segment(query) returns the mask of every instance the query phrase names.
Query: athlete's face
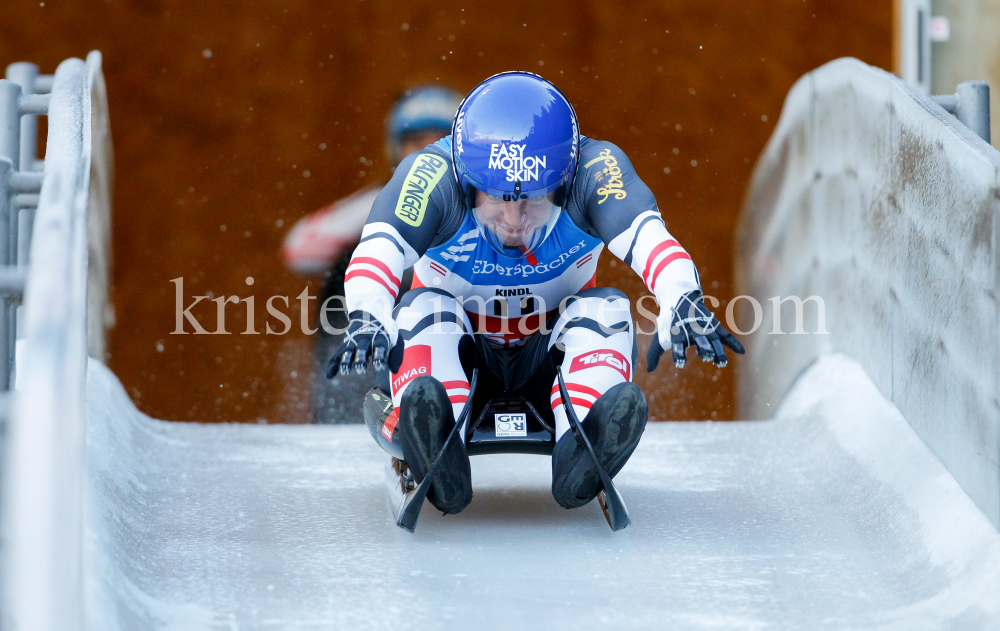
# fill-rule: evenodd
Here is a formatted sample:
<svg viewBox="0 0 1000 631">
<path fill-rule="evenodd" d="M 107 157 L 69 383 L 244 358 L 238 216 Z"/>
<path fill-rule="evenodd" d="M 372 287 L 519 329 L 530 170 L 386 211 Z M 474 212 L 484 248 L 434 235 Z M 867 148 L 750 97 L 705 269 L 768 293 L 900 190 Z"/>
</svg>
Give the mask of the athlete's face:
<svg viewBox="0 0 1000 631">
<path fill-rule="evenodd" d="M 554 192 L 540 197 L 513 200 L 511 196 L 497 197 L 477 190 L 475 213 L 478 221 L 493 232 L 505 247 L 520 248 L 530 244 L 532 237 L 537 230 L 543 227 L 558 209 L 553 202 Z"/>
</svg>

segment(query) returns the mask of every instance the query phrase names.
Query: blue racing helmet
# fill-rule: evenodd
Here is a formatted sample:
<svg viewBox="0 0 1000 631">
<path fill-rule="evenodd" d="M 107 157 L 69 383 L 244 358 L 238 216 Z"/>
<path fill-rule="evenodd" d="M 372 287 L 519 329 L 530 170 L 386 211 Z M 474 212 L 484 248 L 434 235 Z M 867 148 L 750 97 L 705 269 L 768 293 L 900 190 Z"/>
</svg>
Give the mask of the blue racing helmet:
<svg viewBox="0 0 1000 631">
<path fill-rule="evenodd" d="M 407 136 L 427 131 L 440 131 L 442 136 L 446 135 L 452 127 L 456 111 L 462 98 L 460 94 L 448 88 L 434 85 L 425 85 L 408 90 L 396 101 L 386 121 L 386 152 L 392 166 L 397 165 L 402 158 L 400 154 L 403 141 Z"/>
<path fill-rule="evenodd" d="M 578 165 L 580 140 L 576 115 L 569 101 L 553 84 L 535 74 L 526 72 L 505 72 L 486 79 L 469 93 L 459 106 L 452 130 L 452 155 L 456 179 L 484 237 L 503 255 L 515 258 L 529 256 L 551 232 L 562 208 L 568 201 Z"/>
</svg>

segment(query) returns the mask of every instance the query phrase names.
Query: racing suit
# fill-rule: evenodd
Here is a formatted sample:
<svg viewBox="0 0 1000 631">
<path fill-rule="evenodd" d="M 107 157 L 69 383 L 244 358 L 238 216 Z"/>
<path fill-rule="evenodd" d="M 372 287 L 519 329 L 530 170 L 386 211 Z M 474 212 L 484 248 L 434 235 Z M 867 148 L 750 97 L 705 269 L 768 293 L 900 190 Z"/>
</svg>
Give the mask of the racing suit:
<svg viewBox="0 0 1000 631">
<path fill-rule="evenodd" d="M 636 361 L 635 330 L 628 297 L 617 289 L 597 287 L 596 268 L 604 247 L 639 274 L 660 305 L 659 328 L 669 325 L 680 296 L 701 288 L 691 257 L 666 229 L 651 190 L 638 177 L 624 153 L 612 143 L 581 137 L 579 165 L 570 196 L 551 234 L 532 254 L 517 260 L 501 255 L 482 237 L 453 174 L 450 136 L 406 158 L 376 200 L 344 278 L 348 311 L 364 311 L 382 323 L 393 345 L 403 344 L 402 364 L 390 379 L 392 402 L 398 407 L 409 382 L 426 373 L 444 383 L 457 419 L 470 393 L 469 376 L 474 366 L 480 368 L 472 419 L 489 400 L 502 393 L 523 396 L 546 421 L 555 423 L 557 441 L 569 428 L 555 376 L 556 365 L 561 367 L 575 412 L 582 420 L 596 400 L 613 386 L 632 379 Z M 404 269 L 413 266 L 413 288 L 394 306 Z M 392 420 L 387 420 L 385 429 L 393 433 Z"/>
</svg>

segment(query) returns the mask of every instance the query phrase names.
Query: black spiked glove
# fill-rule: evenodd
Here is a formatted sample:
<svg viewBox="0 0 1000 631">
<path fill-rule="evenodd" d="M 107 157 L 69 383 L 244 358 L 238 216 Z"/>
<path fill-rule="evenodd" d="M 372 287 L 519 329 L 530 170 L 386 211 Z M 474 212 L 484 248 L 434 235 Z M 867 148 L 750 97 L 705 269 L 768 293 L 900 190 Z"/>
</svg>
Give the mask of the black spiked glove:
<svg viewBox="0 0 1000 631">
<path fill-rule="evenodd" d="M 362 311 L 354 311 L 349 316 L 349 325 L 342 342 L 329 361 L 327 369 L 327 379 L 333 378 L 339 373 L 346 375 L 352 372 L 359 374 L 367 373 L 369 361 L 379 370 L 387 367 L 393 372 L 398 371 L 402 358 L 402 344 L 390 350 L 390 338 L 383 325 L 371 315 Z"/>
<path fill-rule="evenodd" d="M 736 337 L 722 327 L 720 321 L 706 308 L 700 291 L 694 290 L 682 296 L 676 306 L 670 328 L 670 335 L 672 355 L 676 367 L 683 368 L 685 364 L 687 349 L 694 344 L 698 355 L 703 361 L 713 362 L 720 367 L 725 367 L 729 361 L 724 346 L 728 347 L 738 354 L 742 354 L 746 351 Z M 647 371 L 652 372 L 657 366 L 664 351 L 656 334 L 647 353 Z"/>
</svg>

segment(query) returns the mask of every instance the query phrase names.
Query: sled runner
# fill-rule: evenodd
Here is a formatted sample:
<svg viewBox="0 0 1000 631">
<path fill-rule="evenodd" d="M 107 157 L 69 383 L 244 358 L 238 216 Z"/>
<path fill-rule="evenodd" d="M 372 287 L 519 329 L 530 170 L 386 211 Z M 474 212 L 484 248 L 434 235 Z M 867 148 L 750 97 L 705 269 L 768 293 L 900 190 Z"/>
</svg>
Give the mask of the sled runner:
<svg viewBox="0 0 1000 631">
<path fill-rule="evenodd" d="M 453 440 L 459 440 L 459 431 L 465 431 L 466 449 L 469 456 L 486 454 L 515 453 L 551 455 L 555 444 L 555 430 L 544 421 L 531 404 L 520 397 L 502 396 L 491 400 L 473 422 L 468 423 L 478 374 L 475 370 L 470 383 L 471 391 L 464 407 L 445 443 L 445 447 Z M 393 458 L 386 466 L 385 471 L 389 499 L 397 526 L 413 533 L 426 495 L 440 468 L 442 457 L 438 457 L 419 486 L 410 474 L 398 445 L 391 442 L 397 411 L 392 408 L 391 400 L 382 390 L 375 388 L 367 393 L 364 408 L 365 420 L 373 436 Z M 596 497 L 613 532 L 623 529 L 630 524 L 629 513 L 610 477 L 601 465 L 571 405 L 566 405 L 571 430 L 590 456 L 600 476 L 603 488 Z M 560 369 L 557 373 L 563 402 L 570 402 Z"/>
</svg>

